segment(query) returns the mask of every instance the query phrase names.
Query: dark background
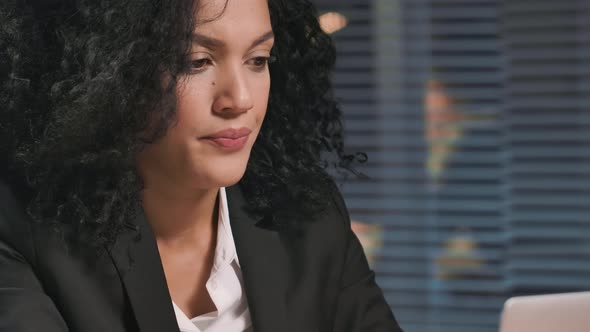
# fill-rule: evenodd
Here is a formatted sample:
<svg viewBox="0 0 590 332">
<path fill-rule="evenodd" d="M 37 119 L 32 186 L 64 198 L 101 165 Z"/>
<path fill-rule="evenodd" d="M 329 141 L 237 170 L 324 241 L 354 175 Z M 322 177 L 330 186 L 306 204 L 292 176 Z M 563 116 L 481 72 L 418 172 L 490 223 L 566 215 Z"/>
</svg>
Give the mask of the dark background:
<svg viewBox="0 0 590 332">
<path fill-rule="evenodd" d="M 349 24 L 333 34 L 339 55 L 333 82 L 345 116 L 346 138 L 350 150 L 368 152 L 369 162 L 359 168 L 370 179 L 346 181 L 343 191 L 357 231 L 367 249 L 386 297 L 406 332 L 497 331 L 501 307 L 508 296 L 590 290 L 590 0 L 314 0 L 321 13 L 336 12 L 344 16 Z"/>
</svg>

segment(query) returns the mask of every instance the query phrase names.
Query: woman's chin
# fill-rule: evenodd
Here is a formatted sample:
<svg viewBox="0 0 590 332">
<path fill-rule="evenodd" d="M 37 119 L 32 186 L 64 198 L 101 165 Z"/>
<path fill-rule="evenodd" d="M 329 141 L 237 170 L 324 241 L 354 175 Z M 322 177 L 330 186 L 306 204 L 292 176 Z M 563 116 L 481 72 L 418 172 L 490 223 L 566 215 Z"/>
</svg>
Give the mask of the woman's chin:
<svg viewBox="0 0 590 332">
<path fill-rule="evenodd" d="M 220 183 L 219 187 L 228 187 L 237 184 L 242 178 L 245 172 L 245 168 L 244 170 L 238 173 L 229 175 L 223 178 L 219 183 Z"/>
<path fill-rule="evenodd" d="M 232 164 L 214 165 L 210 166 L 206 175 L 201 172 L 199 176 L 202 179 L 206 179 L 207 184 L 206 182 L 205 186 L 213 188 L 214 187 L 228 187 L 233 185 L 239 182 L 243 176 L 245 172 L 246 167 L 246 163 L 236 162 Z"/>
</svg>

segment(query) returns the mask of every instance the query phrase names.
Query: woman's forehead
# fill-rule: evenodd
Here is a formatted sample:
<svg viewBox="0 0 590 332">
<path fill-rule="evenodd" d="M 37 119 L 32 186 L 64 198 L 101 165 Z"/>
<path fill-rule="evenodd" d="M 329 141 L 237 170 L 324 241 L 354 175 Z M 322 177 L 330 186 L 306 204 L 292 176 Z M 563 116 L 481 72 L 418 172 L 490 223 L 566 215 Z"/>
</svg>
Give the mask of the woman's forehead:
<svg viewBox="0 0 590 332">
<path fill-rule="evenodd" d="M 267 1 L 265 0 L 207 0 L 198 6 L 201 9 L 196 12 L 196 23 L 193 35 L 197 37 L 192 40 L 200 44 L 200 41 L 214 41 L 222 43 L 233 43 L 238 42 L 251 43 L 260 38 L 271 39 L 272 35 L 272 29 Z"/>
<path fill-rule="evenodd" d="M 225 18 L 228 20 L 236 20 L 242 18 L 247 20 L 257 16 L 260 18 L 270 16 L 269 14 L 267 0 L 200 0 L 198 2 L 195 20 L 196 18 L 197 27 L 211 23 Z"/>
</svg>

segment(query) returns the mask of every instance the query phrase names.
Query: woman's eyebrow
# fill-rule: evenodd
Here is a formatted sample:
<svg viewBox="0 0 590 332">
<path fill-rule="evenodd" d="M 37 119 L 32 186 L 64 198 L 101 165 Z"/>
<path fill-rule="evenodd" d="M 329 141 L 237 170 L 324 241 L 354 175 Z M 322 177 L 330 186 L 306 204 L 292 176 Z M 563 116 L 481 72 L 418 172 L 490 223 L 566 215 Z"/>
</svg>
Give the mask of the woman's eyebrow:
<svg viewBox="0 0 590 332">
<path fill-rule="evenodd" d="M 192 36 L 193 43 L 212 49 L 220 49 L 225 47 L 226 45 L 224 41 L 216 38 L 203 35 L 195 32 Z M 274 34 L 273 31 L 268 31 L 259 37 L 254 40 L 249 48 L 253 48 L 269 40 L 274 38 Z"/>
<path fill-rule="evenodd" d="M 192 40 L 194 44 L 196 44 L 212 49 L 219 48 L 223 48 L 226 44 L 221 40 L 211 37 L 206 36 L 195 32 L 192 36 Z"/>
<path fill-rule="evenodd" d="M 250 49 L 255 47 L 265 42 L 266 41 L 274 38 L 274 34 L 272 30 L 265 33 L 258 38 L 254 40 L 250 47 Z"/>
</svg>

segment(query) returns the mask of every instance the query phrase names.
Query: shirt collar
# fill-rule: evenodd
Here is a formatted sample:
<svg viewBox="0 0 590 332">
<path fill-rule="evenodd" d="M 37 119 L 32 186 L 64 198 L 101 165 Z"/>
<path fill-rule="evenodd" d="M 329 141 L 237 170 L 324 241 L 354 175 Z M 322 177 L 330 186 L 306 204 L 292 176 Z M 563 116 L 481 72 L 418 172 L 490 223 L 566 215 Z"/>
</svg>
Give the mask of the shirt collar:
<svg viewBox="0 0 590 332">
<path fill-rule="evenodd" d="M 226 191 L 224 187 L 221 187 L 219 191 L 219 202 L 218 213 L 219 217 L 218 221 L 217 242 L 214 260 L 214 270 L 217 270 L 224 265 L 229 265 L 234 260 L 240 267 L 230 223 L 229 211 L 227 201 Z"/>
</svg>

